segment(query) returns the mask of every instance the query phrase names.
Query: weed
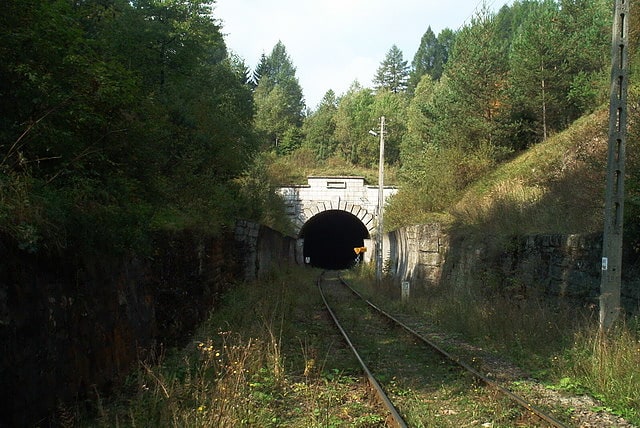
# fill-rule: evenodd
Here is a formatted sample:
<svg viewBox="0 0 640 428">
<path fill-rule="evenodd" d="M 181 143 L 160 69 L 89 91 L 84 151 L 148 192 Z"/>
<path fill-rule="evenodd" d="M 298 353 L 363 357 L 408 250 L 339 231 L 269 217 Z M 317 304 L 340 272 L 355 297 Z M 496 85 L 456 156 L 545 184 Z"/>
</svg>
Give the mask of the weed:
<svg viewBox="0 0 640 428">
<path fill-rule="evenodd" d="M 592 324 L 575 333 L 573 344 L 561 357 L 554 359 L 554 367 L 557 375 L 562 376 L 557 385 L 558 388 L 580 393 L 588 391 L 604 402 L 606 407 L 636 423 L 640 422 L 640 375 L 639 371 L 640 363 L 640 337 L 633 327 L 637 321 L 637 317 L 626 324 L 619 325 L 610 335 L 599 334 L 597 325 Z"/>
<path fill-rule="evenodd" d="M 130 376 L 120 392 L 107 400 L 99 399 L 94 416 L 83 414 L 77 426 L 208 427 L 267 427 L 287 425 L 304 427 L 377 426 L 375 408 L 369 404 L 366 385 L 347 373 L 357 372 L 355 361 L 336 346 L 332 337 L 322 333 L 331 327 L 315 314 L 321 302 L 312 280 L 319 272 L 301 268 L 275 272 L 266 281 L 239 284 L 224 297 L 226 304 L 212 315 L 195 334 L 192 343 L 183 349 L 169 350 L 156 358 L 154 364 L 141 362 L 138 370 Z"/>
<path fill-rule="evenodd" d="M 352 273 L 350 278 L 371 300 L 393 312 L 409 313 L 452 337 L 461 337 L 466 341 L 486 350 L 505 355 L 555 389 L 574 394 L 589 394 L 601 400 L 604 407 L 634 423 L 640 422 L 640 335 L 637 327 L 640 318 L 635 318 L 620 326 L 613 334 L 606 336 L 598 334 L 597 320 L 590 308 L 574 306 L 569 302 L 552 301 L 540 296 L 528 296 L 517 301 L 486 286 L 482 280 L 464 287 L 442 285 L 426 290 L 406 302 L 387 298 L 390 294 L 371 286 L 367 275 L 362 281 Z M 513 384 L 517 388 L 526 388 L 526 384 Z"/>
</svg>

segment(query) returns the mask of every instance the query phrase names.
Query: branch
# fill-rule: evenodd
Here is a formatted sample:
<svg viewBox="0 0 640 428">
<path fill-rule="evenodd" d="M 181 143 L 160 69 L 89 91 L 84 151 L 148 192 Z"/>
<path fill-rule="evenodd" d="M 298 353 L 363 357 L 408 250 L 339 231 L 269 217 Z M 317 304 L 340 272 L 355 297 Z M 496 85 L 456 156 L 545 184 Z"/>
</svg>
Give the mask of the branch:
<svg viewBox="0 0 640 428">
<path fill-rule="evenodd" d="M 36 120 L 31 122 L 25 130 L 20 136 L 12 145 L 0 163 L 0 165 L 4 165 L 8 159 L 12 154 L 14 152 L 22 147 L 21 141 L 30 133 L 32 129 L 49 115 L 62 106 L 67 103 L 71 99 L 69 98 L 60 104 L 52 108 L 46 112 L 40 118 Z"/>
</svg>

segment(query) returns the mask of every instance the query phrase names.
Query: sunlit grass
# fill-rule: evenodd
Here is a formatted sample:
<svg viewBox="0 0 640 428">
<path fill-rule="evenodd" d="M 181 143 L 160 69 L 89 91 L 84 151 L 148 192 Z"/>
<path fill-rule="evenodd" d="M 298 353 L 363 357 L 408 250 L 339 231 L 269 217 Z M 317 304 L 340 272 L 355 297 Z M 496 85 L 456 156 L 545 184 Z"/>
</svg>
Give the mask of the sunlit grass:
<svg viewBox="0 0 640 428">
<path fill-rule="evenodd" d="M 502 235 L 536 233 L 582 233 L 600 230 L 602 226 L 602 204 L 607 141 L 606 134 L 607 112 L 603 109 L 579 120 L 564 132 L 551 137 L 546 141 L 533 146 L 523 153 L 498 167 L 468 187 L 451 211 L 461 225 L 480 227 L 486 234 L 498 233 Z"/>
<path fill-rule="evenodd" d="M 557 386 L 563 389 L 585 391 L 589 392 L 606 403 L 607 410 L 612 410 L 636 423 L 640 423 L 640 336 L 639 331 L 640 319 L 634 318 L 630 323 L 619 325 L 608 334 L 604 335 L 599 332 L 596 324 L 575 333 L 573 345 L 565 351 L 562 355 L 554 359 L 556 376 L 559 380 Z"/>
<path fill-rule="evenodd" d="M 370 268 L 360 273 L 353 271 L 348 275 L 374 302 L 395 313 L 410 314 L 432 328 L 508 358 L 543 382 L 570 393 L 587 393 L 604 402 L 603 409 L 623 416 L 633 423 L 640 424 L 640 320 L 635 318 L 606 335 L 599 335 L 597 317 L 592 308 L 580 306 L 574 303 L 548 299 L 541 296 L 511 297 L 489 290 L 486 283 L 479 281 L 472 286 L 458 287 L 450 284 L 416 292 L 407 302 L 400 301 L 398 285 L 388 280 L 380 287 L 375 285 Z"/>
<path fill-rule="evenodd" d="M 79 414 L 77 426 L 127 427 L 252 427 L 287 426 L 291 427 L 362 426 L 383 426 L 384 422 L 370 402 L 367 388 L 359 376 L 359 371 L 348 349 L 343 350 L 339 341 L 325 333 L 331 328 L 319 315 L 320 299 L 315 287 L 315 279 L 319 272 L 309 269 L 293 268 L 285 271 L 274 272 L 264 281 L 239 284 L 224 297 L 224 304 L 194 333 L 192 341 L 182 349 L 168 350 L 150 362 L 141 362 L 116 395 L 95 402 L 93 411 Z"/>
</svg>

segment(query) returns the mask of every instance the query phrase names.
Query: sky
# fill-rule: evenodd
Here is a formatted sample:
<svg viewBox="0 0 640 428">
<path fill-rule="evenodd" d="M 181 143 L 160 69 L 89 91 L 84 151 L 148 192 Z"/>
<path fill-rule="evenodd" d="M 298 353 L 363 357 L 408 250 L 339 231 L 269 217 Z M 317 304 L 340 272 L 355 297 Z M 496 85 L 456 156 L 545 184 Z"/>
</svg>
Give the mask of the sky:
<svg viewBox="0 0 640 428">
<path fill-rule="evenodd" d="M 220 21 L 228 50 L 243 58 L 247 66 L 252 69 L 257 65 L 262 54 L 268 55 L 279 40 L 283 43 L 294 67 L 308 107 L 314 110 L 330 88 L 339 96 L 345 93 L 356 79 L 364 87 L 373 87 L 371 81 L 390 48 L 395 44 L 403 53 L 403 58 L 410 65 L 422 37 L 430 25 L 436 36 L 445 28 L 456 30 L 467 24 L 484 3 L 493 12 L 511 2 L 504 0 L 395 0 L 391 1 L 375 0 L 215 0 L 214 17 Z"/>
</svg>

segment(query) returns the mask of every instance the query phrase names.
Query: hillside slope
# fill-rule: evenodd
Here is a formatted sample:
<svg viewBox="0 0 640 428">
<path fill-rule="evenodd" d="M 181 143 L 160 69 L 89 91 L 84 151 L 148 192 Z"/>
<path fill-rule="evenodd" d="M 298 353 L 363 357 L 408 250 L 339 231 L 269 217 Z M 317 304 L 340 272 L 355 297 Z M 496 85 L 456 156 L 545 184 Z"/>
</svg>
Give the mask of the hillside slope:
<svg viewBox="0 0 640 428">
<path fill-rule="evenodd" d="M 471 186 L 452 208 L 453 217 L 459 225 L 482 228 L 485 233 L 507 234 L 518 233 L 581 233 L 601 230 L 606 164 L 608 113 L 604 108 L 575 122 L 565 131 L 553 136 L 546 141 L 535 145 L 512 160 L 501 165 Z"/>
</svg>

